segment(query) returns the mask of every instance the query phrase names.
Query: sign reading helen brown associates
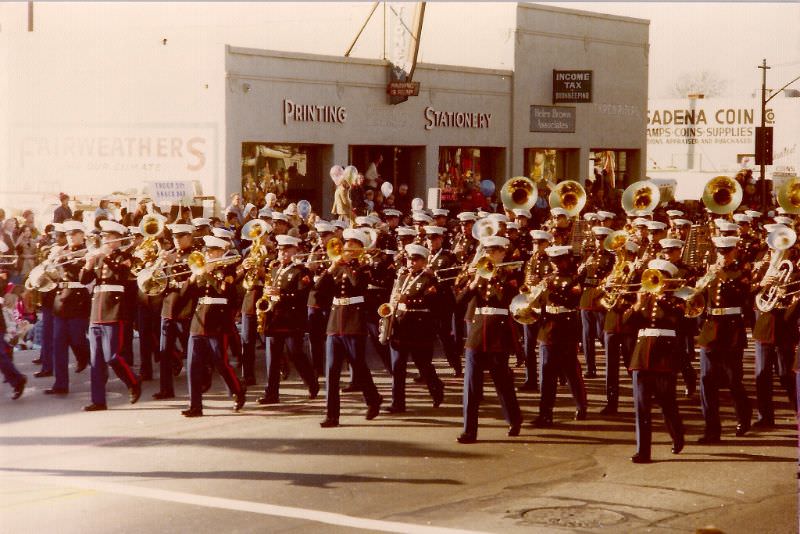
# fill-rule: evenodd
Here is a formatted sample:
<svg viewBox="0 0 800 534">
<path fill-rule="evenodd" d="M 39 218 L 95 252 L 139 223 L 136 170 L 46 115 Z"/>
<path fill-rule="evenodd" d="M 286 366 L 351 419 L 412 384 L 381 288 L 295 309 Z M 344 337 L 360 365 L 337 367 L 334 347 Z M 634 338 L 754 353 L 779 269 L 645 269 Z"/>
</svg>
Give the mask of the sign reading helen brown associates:
<svg viewBox="0 0 800 534">
<path fill-rule="evenodd" d="M 589 70 L 575 70 L 565 71 L 553 70 L 553 103 L 592 103 L 592 91 L 593 71 Z"/>
<path fill-rule="evenodd" d="M 532 105 L 530 108 L 530 132 L 558 133 L 574 133 L 576 126 L 576 107 L 563 107 Z"/>
</svg>

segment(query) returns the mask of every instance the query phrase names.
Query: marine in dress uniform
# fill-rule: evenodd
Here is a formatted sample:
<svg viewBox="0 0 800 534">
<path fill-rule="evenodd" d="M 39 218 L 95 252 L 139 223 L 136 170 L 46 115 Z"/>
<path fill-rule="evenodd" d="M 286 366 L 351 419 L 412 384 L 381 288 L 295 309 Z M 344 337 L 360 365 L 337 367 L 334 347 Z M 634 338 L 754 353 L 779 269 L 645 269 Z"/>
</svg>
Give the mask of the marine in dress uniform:
<svg viewBox="0 0 800 534">
<path fill-rule="evenodd" d="M 379 240 L 385 244 L 385 240 L 380 238 L 380 233 L 376 233 L 375 243 L 372 244 L 373 248 L 365 252 L 363 262 L 369 274 L 369 281 L 365 298 L 365 316 L 367 335 L 386 370 L 390 375 L 392 366 L 389 347 L 379 342 L 378 321 L 377 309 L 380 305 L 388 300 L 396 272 L 393 256 L 385 253 L 378 244 Z M 371 230 L 371 225 L 379 221 L 371 216 L 360 216 L 356 218 L 356 223 L 361 231 Z M 354 370 L 351 384 L 344 391 L 358 391 L 360 387 L 360 375 Z"/>
<path fill-rule="evenodd" d="M 554 272 L 548 275 L 539 283 L 545 287 L 539 299 L 542 316 L 538 337 L 541 360 L 541 396 L 539 414 L 533 422 L 534 426 L 547 427 L 553 425 L 553 409 L 555 402 L 558 378 L 562 373 L 566 378 L 576 405 L 575 420 L 585 420 L 588 412 L 587 396 L 577 355 L 577 346 L 580 339 L 578 305 L 583 291 L 571 253 L 572 248 L 568 246 L 552 246 L 547 248 L 546 252 L 553 262 Z"/>
<path fill-rule="evenodd" d="M 447 361 L 455 373 L 456 378 L 463 376 L 463 369 L 461 359 L 461 349 L 456 343 L 454 335 L 455 309 L 456 305 L 452 287 L 452 281 L 443 281 L 438 283 L 438 290 L 436 294 L 436 314 L 430 318 L 435 324 L 436 337 L 441 341 Z M 438 226 L 425 226 L 427 248 L 430 254 L 426 261 L 430 269 L 435 274 L 444 269 L 441 276 L 435 278 L 449 278 L 455 271 L 450 269 L 459 265 L 455 254 L 444 248 L 445 228 Z"/>
<path fill-rule="evenodd" d="M 326 246 L 328 242 L 334 235 L 334 228 L 329 222 L 319 221 L 314 225 L 320 240 L 312 248 L 308 257 L 307 265 L 314 275 L 314 284 L 309 292 L 307 306 L 309 338 L 311 353 L 312 364 L 318 376 L 325 376 L 325 351 L 326 329 L 333 298 L 333 287 L 319 289 L 316 284 L 322 274 L 330 265 L 326 252 Z"/>
<path fill-rule="evenodd" d="M 635 304 L 625 312 L 625 320 L 638 330 L 637 340 L 632 356 L 630 367 L 633 374 L 633 392 L 636 421 L 636 452 L 631 459 L 633 463 L 649 463 L 651 459 L 652 426 L 651 419 L 651 406 L 654 399 L 661 407 L 667 429 L 673 441 L 672 453 L 677 454 L 684 448 L 684 431 L 676 397 L 676 375 L 681 366 L 681 353 L 678 346 L 677 331 L 683 317 L 683 302 L 671 293 L 662 291 L 656 294 L 644 292 L 639 293 Z M 648 262 L 648 269 L 658 269 L 666 278 L 677 278 L 678 268 L 668 261 L 656 259 Z"/>
<path fill-rule="evenodd" d="M 462 301 L 472 301 L 474 305 L 474 314 L 470 321 L 466 343 L 463 403 L 463 431 L 456 440 L 464 444 L 477 442 L 479 404 L 482 396 L 484 370 L 488 370 L 493 381 L 499 398 L 504 417 L 509 426 L 508 436 L 519 436 L 522 418 L 513 383 L 513 376 L 508 364 L 509 353 L 513 350 L 513 336 L 508 307 L 512 299 L 518 292 L 519 282 L 513 272 L 499 267 L 490 278 L 484 278 L 477 273 L 465 288 L 456 297 Z M 495 264 L 502 262 L 509 244 L 508 239 L 500 236 L 488 236 L 481 239 L 481 244 L 488 258 Z"/>
<path fill-rule="evenodd" d="M 719 390 L 724 384 L 731 390 L 737 417 L 736 436 L 743 436 L 751 427 L 751 406 L 742 382 L 742 361 L 746 338 L 742 307 L 747 300 L 751 284 L 750 273 L 742 269 L 736 260 L 738 237 L 713 237 L 717 253 L 717 261 L 697 283 L 704 292 L 708 310 L 698 337 L 698 343 L 701 348 L 701 400 L 705 426 L 704 435 L 697 441 L 704 444 L 720 442 L 721 426 L 719 411 Z"/>
<path fill-rule="evenodd" d="M 401 413 L 406 411 L 406 401 L 405 388 L 407 364 L 410 357 L 419 371 L 433 400 L 434 407 L 438 407 L 444 399 L 444 385 L 438 376 L 432 363 L 434 342 L 436 335 L 436 322 L 432 319 L 437 312 L 439 284 L 434 273 L 426 267 L 430 253 L 427 248 L 414 244 L 410 244 L 405 247 L 408 259 L 408 266 L 399 273 L 392 291 L 390 303 L 393 307 L 394 318 L 390 341 L 392 364 L 392 403 L 386 410 L 391 413 Z"/>
<path fill-rule="evenodd" d="M 42 365 L 41 370 L 33 374 L 36 378 L 53 376 L 54 359 L 53 352 L 54 341 L 53 336 L 54 322 L 53 307 L 56 294 L 58 293 L 57 288 L 44 292 L 40 292 L 41 328 L 41 346 L 40 357 Z M 45 257 L 47 261 L 52 262 L 58 254 L 67 244 L 63 224 L 55 222 L 53 234 L 55 241 L 53 245 L 48 247 L 41 251 L 41 255 Z"/>
<path fill-rule="evenodd" d="M 366 417 L 369 421 L 378 415 L 383 399 L 377 391 L 365 358 L 366 332 L 364 299 L 369 279 L 368 270 L 353 256 L 360 253 L 368 239 L 364 232 L 354 229 L 348 229 L 343 232 L 344 244 L 342 256 L 321 276 L 316 285 L 319 290 L 329 286 L 333 288 L 334 296 L 327 328 L 326 355 L 326 418 L 319 424 L 324 428 L 335 427 L 339 425 L 340 407 L 340 397 L 339 384 L 342 363 L 346 358 L 354 369 L 354 374 L 361 377 L 362 392 L 368 408 Z"/>
<path fill-rule="evenodd" d="M 543 278 L 552 272 L 553 268 L 551 261 L 545 250 L 553 240 L 553 234 L 541 230 L 533 230 L 529 232 L 534 247 L 532 253 L 525 266 L 524 273 L 523 291 L 527 292 L 541 282 Z M 517 389 L 521 391 L 539 391 L 539 368 L 537 356 L 538 340 L 538 335 L 540 320 L 530 324 L 523 325 L 523 344 L 525 359 L 525 380 Z"/>
<path fill-rule="evenodd" d="M 159 361 L 160 315 L 163 299 L 163 294 L 149 295 L 143 292 L 133 284 L 130 284 L 131 290 L 135 295 L 135 323 L 139 339 L 139 350 L 140 358 L 139 377 L 144 381 L 153 380 L 153 362 Z M 140 228 L 131 225 L 128 229 L 132 236 L 136 236 L 136 240 L 131 245 L 130 250 L 134 250 L 142 241 Z M 137 275 L 139 271 L 132 270 L 132 274 Z M 152 266 L 143 264 L 142 268 Z M 168 253 L 162 250 L 161 252 Z"/>
<path fill-rule="evenodd" d="M 269 256 L 265 245 L 263 245 L 264 235 L 259 242 L 252 242 L 250 247 L 263 247 L 264 257 L 258 265 L 254 264 L 254 259 L 248 255 L 237 267 L 237 282 L 244 280 L 246 276 L 251 276 L 252 286 L 244 289 L 241 307 L 241 326 L 242 354 L 241 363 L 242 369 L 241 379 L 247 387 L 256 384 L 255 360 L 256 350 L 256 343 L 260 336 L 257 326 L 257 315 L 256 304 L 263 294 L 263 280 L 266 273 L 265 267 L 273 257 Z M 243 235 L 243 239 L 249 240 L 249 236 Z M 249 275 L 255 269 L 255 276 Z"/>
<path fill-rule="evenodd" d="M 166 254 L 164 273 L 171 277 L 167 279 L 160 312 L 159 371 L 159 391 L 152 395 L 155 400 L 175 398 L 173 376 L 178 376 L 182 367 L 183 353 L 188 350 L 189 330 L 196 303 L 190 290 L 188 281 L 191 274 L 187 261 L 191 253 L 197 250 L 193 238 L 195 227 L 190 224 L 179 223 L 170 226 L 174 246 L 173 250 Z M 181 351 L 176 350 L 178 341 L 181 345 Z"/>
<path fill-rule="evenodd" d="M 202 394 L 208 382 L 208 365 L 212 364 L 224 380 L 230 393 L 234 398 L 234 411 L 239 411 L 245 402 L 246 388 L 239 380 L 228 360 L 227 339 L 230 304 L 234 298 L 236 289 L 234 285 L 236 267 L 232 265 L 225 265 L 222 256 L 230 244 L 223 239 L 213 236 L 204 236 L 203 240 L 206 246 L 206 265 L 198 272 L 193 272 L 189 279 L 188 291 L 195 297 L 197 302 L 191 322 L 188 352 L 188 381 L 190 400 L 190 407 L 180 413 L 186 417 L 198 417 L 203 415 Z M 223 264 L 215 265 L 215 261 Z"/>
<path fill-rule="evenodd" d="M 61 279 L 56 289 L 53 306 L 53 368 L 55 379 L 51 388 L 45 390 L 45 394 L 65 394 L 69 392 L 68 354 L 71 347 L 77 361 L 76 372 L 81 372 L 89 363 L 90 358 L 89 343 L 87 337 L 91 304 L 91 297 L 87 288 L 78 281 L 84 260 L 79 256 L 85 248 L 84 225 L 78 221 L 65 221 L 64 227 L 67 238 L 67 247 L 55 259 L 56 263 L 64 255 L 74 253 L 76 261 L 68 263 L 59 268 Z"/>
<path fill-rule="evenodd" d="M 602 293 L 598 286 L 611 270 L 615 260 L 613 253 L 606 251 L 603 247 L 603 241 L 612 231 L 609 227 L 595 226 L 592 230 L 595 237 L 595 248 L 578 269 L 578 273 L 583 289 L 579 305 L 582 325 L 582 344 L 586 365 L 585 378 L 597 378 L 595 339 L 603 343 L 604 333 L 605 311 L 599 303 Z"/>
<path fill-rule="evenodd" d="M 94 280 L 95 284 L 91 305 L 89 339 L 91 354 L 91 404 L 84 407 L 84 411 L 106 410 L 106 387 L 109 365 L 128 388 L 131 404 L 137 402 L 141 394 L 141 380 L 133 372 L 129 364 L 124 357 L 125 336 L 129 332 L 125 325 L 132 320 L 130 303 L 125 298 L 131 294 L 126 291 L 126 286 L 130 284 L 132 258 L 130 254 L 121 250 L 122 244 L 120 240 L 127 231 L 126 227 L 114 221 L 100 220 L 103 243 L 99 250 L 88 254 L 80 274 L 80 283 L 86 285 Z"/>
<path fill-rule="evenodd" d="M 456 257 L 458 264 L 465 265 L 472 261 L 475 255 L 478 243 L 472 235 L 472 228 L 476 219 L 475 213 L 471 212 L 462 212 L 457 215 L 459 222 L 459 230 L 454 239 L 454 244 L 452 250 Z M 466 328 L 467 303 L 457 300 L 454 309 L 454 341 L 460 352 L 463 352 Z"/>
<path fill-rule="evenodd" d="M 267 378 L 264 394 L 258 401 L 262 405 L 279 403 L 280 368 L 285 345 L 289 357 L 308 389 L 310 399 L 316 399 L 320 386 L 312 365 L 304 349 L 304 335 L 306 327 L 308 295 L 313 283 L 312 274 L 304 265 L 294 262 L 292 258 L 299 248 L 301 239 L 286 235 L 277 235 L 278 257 L 270 272 L 271 284 L 265 285 L 264 293 L 272 303 L 272 308 L 265 320 L 265 334 L 267 338 L 266 360 Z"/>
</svg>

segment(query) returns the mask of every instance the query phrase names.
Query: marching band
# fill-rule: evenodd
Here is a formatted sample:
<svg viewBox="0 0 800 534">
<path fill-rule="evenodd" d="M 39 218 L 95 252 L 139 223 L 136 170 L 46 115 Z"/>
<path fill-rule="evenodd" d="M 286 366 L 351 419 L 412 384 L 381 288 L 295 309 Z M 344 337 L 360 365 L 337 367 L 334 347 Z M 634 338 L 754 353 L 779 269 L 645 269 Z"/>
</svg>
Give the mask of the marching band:
<svg viewBox="0 0 800 534">
<path fill-rule="evenodd" d="M 800 284 L 794 214 L 800 213 L 800 180 L 789 180 L 777 194 L 781 212 L 770 221 L 762 213 L 738 210 L 743 191 L 735 180 L 722 176 L 709 181 L 696 214 L 666 207 L 660 189 L 648 181 L 634 183 L 623 192 L 620 212 L 581 213 L 588 199 L 581 184 L 569 180 L 558 183 L 550 194 L 551 218 L 540 226 L 531 224 L 530 211 L 537 199 L 537 185 L 526 177 L 513 177 L 501 189 L 504 213 L 486 213 L 413 210 L 410 227 L 402 224 L 404 214 L 392 209 L 346 221 L 319 221 L 299 232 L 285 214 L 265 209 L 235 231 L 211 229 L 207 218 L 166 224 L 163 216 L 152 212 L 133 229 L 108 219 L 100 222 L 100 242 L 91 241 L 81 222 L 68 220 L 55 226 L 57 240 L 27 279 L 25 288 L 39 292 L 46 348 L 38 377 L 55 376 L 47 394 L 69 394 L 69 348 L 77 359 L 76 373 L 91 365 L 91 402 L 85 411 L 105 410 L 109 365 L 128 389 L 131 404 L 137 402 L 158 361 L 158 400 L 175 398 L 174 380 L 186 365 L 189 401 L 184 417 L 203 416 L 203 398 L 215 369 L 226 383 L 235 411 L 241 410 L 257 380 L 257 346 L 264 336 L 266 383 L 257 405 L 276 405 L 287 360 L 296 368 L 313 400 L 321 390 L 319 375 L 325 377 L 326 411 L 321 427 L 339 426 L 341 370 L 346 360 L 352 372 L 350 389 L 363 393 L 368 421 L 378 416 L 384 403 L 365 359 L 368 337 L 391 377 L 391 398 L 384 413 L 405 413 L 407 362 L 412 360 L 436 408 L 445 400 L 445 385 L 432 362 L 437 338 L 456 377 L 463 377 L 463 427 L 459 443 L 475 443 L 485 370 L 493 380 L 510 436 L 518 436 L 524 421 L 516 391 L 540 391 L 535 427 L 553 426 L 558 385 L 568 384 L 578 421 L 591 417 L 585 381 L 604 375 L 606 404 L 598 413 L 608 416 L 619 412 L 621 363 L 631 380 L 636 422 L 635 464 L 651 459 L 651 401 L 661 405 L 675 455 L 684 448 L 685 436 L 677 401 L 677 376 L 681 373 L 689 397 L 698 389 L 706 427 L 698 443 L 717 443 L 721 440 L 720 388 L 730 389 L 736 413 L 735 436 L 745 435 L 752 426 L 774 426 L 773 371 L 796 411 Z M 755 342 L 756 419 L 743 381 L 743 356 L 749 327 Z M 19 398 L 25 383 L 7 363 L 8 342 L 2 341 L 2 370 Z M 515 388 L 509 359 L 512 354 L 525 369 L 525 380 Z M 132 324 L 139 332 L 141 362 L 137 373 L 133 367 Z M 605 349 L 605 369 L 597 370 L 596 341 Z M 696 343 L 700 349 L 699 377 L 694 364 Z"/>
</svg>

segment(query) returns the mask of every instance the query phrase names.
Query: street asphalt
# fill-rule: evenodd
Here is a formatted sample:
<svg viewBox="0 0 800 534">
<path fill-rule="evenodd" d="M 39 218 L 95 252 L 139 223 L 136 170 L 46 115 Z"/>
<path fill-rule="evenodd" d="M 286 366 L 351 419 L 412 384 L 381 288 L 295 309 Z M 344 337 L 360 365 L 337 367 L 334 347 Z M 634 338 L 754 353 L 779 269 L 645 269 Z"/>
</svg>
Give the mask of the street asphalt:
<svg viewBox="0 0 800 534">
<path fill-rule="evenodd" d="M 674 456 L 658 409 L 654 410 L 653 464 L 635 465 L 629 460 L 635 448 L 630 381 L 624 377 L 620 416 L 603 416 L 603 357 L 599 352 L 600 377 L 587 380 L 590 403 L 589 420 L 573 421 L 574 406 L 566 386 L 559 387 L 555 427 L 539 430 L 525 424 L 519 438 L 508 437 L 491 381 L 487 379 L 477 444 L 461 445 L 455 439 L 461 431 L 461 382 L 439 357 L 436 366 L 446 385 L 446 403 L 433 409 L 426 389 L 408 378 L 408 412 L 366 421 L 363 400 L 358 393 L 343 393 L 341 427 L 323 430 L 318 424 L 324 417 L 324 387 L 319 398 L 310 402 L 295 372 L 281 386 L 281 404 L 265 407 L 256 403 L 265 382 L 250 388 L 244 410 L 235 414 L 219 375 L 205 398 L 205 416 L 191 420 L 179 415 L 187 404 L 185 372 L 177 379 L 178 398 L 165 401 L 151 400 L 158 381 L 146 382 L 140 403 L 130 406 L 124 385 L 115 377 L 108 382 L 109 411 L 85 413 L 80 408 L 89 402 L 89 370 L 71 376 L 71 394 L 55 398 L 44 394 L 53 378 L 33 378 L 35 351 L 15 352 L 15 363 L 30 379 L 23 398 L 12 402 L 7 384 L 0 389 L 0 492 L 0 533 L 296 532 L 634 532 L 681 533 L 712 525 L 728 533 L 790 533 L 798 531 L 797 426 L 785 396 L 776 380 L 777 426 L 769 431 L 752 431 L 740 439 L 734 436 L 735 419 L 729 395 L 723 394 L 723 442 L 710 447 L 694 443 L 703 429 L 698 397 L 679 399 L 687 431 L 685 451 Z M 526 422 L 536 416 L 538 394 L 519 393 Z M 377 384 L 388 405 L 391 390 L 387 373 L 372 365 Z M 745 356 L 747 390 L 754 403 L 752 345 Z M 515 368 L 518 384 L 524 370 Z"/>
</svg>

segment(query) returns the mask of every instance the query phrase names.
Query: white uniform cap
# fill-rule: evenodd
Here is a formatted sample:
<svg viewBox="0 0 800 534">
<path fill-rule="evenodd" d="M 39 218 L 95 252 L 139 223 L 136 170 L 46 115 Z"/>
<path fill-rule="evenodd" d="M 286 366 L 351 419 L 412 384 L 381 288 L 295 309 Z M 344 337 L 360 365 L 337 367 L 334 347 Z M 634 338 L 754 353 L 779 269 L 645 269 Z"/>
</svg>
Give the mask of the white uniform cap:
<svg viewBox="0 0 800 534">
<path fill-rule="evenodd" d="M 53 226 L 53 231 L 56 232 L 64 233 L 66 231 L 63 223 L 54 223 Z"/>
<path fill-rule="evenodd" d="M 589 221 L 595 220 L 599 220 L 601 219 L 598 215 L 597 213 L 592 212 L 588 212 L 583 215 L 584 220 Z"/>
<path fill-rule="evenodd" d="M 373 215 L 366 215 L 367 219 L 370 223 L 373 226 L 377 224 L 381 223 L 381 219 Z"/>
<path fill-rule="evenodd" d="M 667 238 L 659 240 L 659 244 L 663 249 L 678 248 L 682 248 L 684 245 L 684 241 L 678 239 L 670 238 Z"/>
<path fill-rule="evenodd" d="M 777 216 L 779 217 L 774 217 L 774 221 L 777 223 L 782 224 L 789 226 L 793 226 L 793 220 L 789 217 L 781 216 Z"/>
<path fill-rule="evenodd" d="M 597 212 L 598 217 L 602 218 L 603 219 L 614 219 L 616 216 L 616 214 L 612 212 L 601 210 Z"/>
<path fill-rule="evenodd" d="M 738 231 L 739 227 L 737 224 L 725 221 L 725 222 L 719 224 L 719 230 L 725 232 L 727 232 Z"/>
<path fill-rule="evenodd" d="M 744 213 L 737 213 L 733 215 L 733 220 L 739 223 L 748 223 L 752 222 L 752 217 Z"/>
<path fill-rule="evenodd" d="M 401 226 L 402 227 L 397 227 L 395 230 L 398 236 L 415 236 L 416 234 L 416 230 L 412 228 Z"/>
<path fill-rule="evenodd" d="M 758 211 L 754 210 L 745 210 L 745 214 L 752 218 L 756 218 L 761 217 L 762 213 Z"/>
<path fill-rule="evenodd" d="M 212 228 L 212 235 L 225 239 L 233 239 L 235 235 L 232 231 L 222 228 Z"/>
<path fill-rule="evenodd" d="M 326 221 L 319 221 L 314 224 L 317 233 L 330 233 L 334 232 L 334 226 Z"/>
<path fill-rule="evenodd" d="M 335 221 L 331 221 L 331 223 L 334 227 L 338 227 L 344 229 L 348 228 L 348 222 L 343 220 L 333 220 Z"/>
<path fill-rule="evenodd" d="M 276 239 L 278 246 L 298 246 L 302 242 L 299 238 L 287 235 L 276 235 Z"/>
<path fill-rule="evenodd" d="M 195 218 L 191 220 L 193 226 L 197 228 L 201 226 L 210 226 L 211 223 L 209 218 Z"/>
<path fill-rule="evenodd" d="M 518 208 L 516 208 L 512 210 L 513 214 L 518 217 L 523 217 L 530 218 L 531 214 L 530 210 L 526 209 Z"/>
<path fill-rule="evenodd" d="M 608 235 L 612 233 L 614 231 L 610 228 L 600 226 L 596 226 L 592 228 L 592 232 L 593 232 L 595 236 L 599 236 Z"/>
<path fill-rule="evenodd" d="M 80 231 L 85 233 L 86 229 L 82 222 L 72 220 L 68 220 L 63 222 L 63 231 L 67 233 L 74 231 Z"/>
<path fill-rule="evenodd" d="M 433 219 L 422 211 L 414 211 L 412 215 L 412 220 L 415 222 L 422 222 L 430 224 L 433 223 Z"/>
<path fill-rule="evenodd" d="M 174 234 L 190 234 L 194 232 L 194 226 L 187 224 L 173 224 L 168 226 L 169 230 Z"/>
<path fill-rule="evenodd" d="M 679 210 L 667 210 L 666 213 L 668 217 L 672 218 L 683 217 L 685 213 Z"/>
<path fill-rule="evenodd" d="M 719 237 L 721 236 L 714 236 L 712 240 L 716 248 L 728 248 L 735 247 L 740 239 L 739 237 L 729 236 Z"/>
<path fill-rule="evenodd" d="M 288 223 L 288 217 L 286 214 L 276 211 L 271 212 L 271 217 L 273 221 L 277 221 L 278 220 L 283 221 Z"/>
<path fill-rule="evenodd" d="M 692 223 L 690 220 L 681 218 L 676 218 L 678 219 L 674 219 L 671 221 L 673 225 L 678 226 L 685 226 L 689 225 L 689 227 Z"/>
<path fill-rule="evenodd" d="M 555 207 L 550 210 L 551 215 L 556 216 L 567 216 L 567 211 L 563 208 L 559 207 Z"/>
<path fill-rule="evenodd" d="M 518 223 L 511 221 L 513 222 L 507 222 L 506 224 L 506 228 L 510 230 L 514 229 L 515 230 L 519 230 L 519 226 Z"/>
<path fill-rule="evenodd" d="M 254 208 L 256 208 L 255 204 L 249 203 L 245 205 L 245 206 L 242 213 L 245 215 L 249 215 L 250 211 Z"/>
<path fill-rule="evenodd" d="M 666 230 L 667 228 L 667 224 L 663 222 L 659 221 L 654 221 L 650 220 L 652 221 L 647 221 L 646 226 L 647 226 L 649 230 L 655 231 Z"/>
<path fill-rule="evenodd" d="M 534 240 L 545 240 L 549 242 L 553 241 L 554 237 L 551 233 L 545 231 L 539 230 L 531 230 L 529 233 Z"/>
<path fill-rule="evenodd" d="M 775 211 L 773 210 L 771 210 L 767 212 L 767 216 L 770 217 L 770 218 L 775 216 Z"/>
<path fill-rule="evenodd" d="M 425 231 L 426 235 L 434 234 L 437 235 L 443 236 L 445 231 L 445 227 L 427 225 L 423 227 Z"/>
<path fill-rule="evenodd" d="M 715 220 L 714 218 L 714 223 L 717 228 L 720 228 L 722 224 L 723 224 L 729 221 L 723 218 L 716 218 Z"/>
<path fill-rule="evenodd" d="M 640 248 L 638 244 L 633 241 L 629 239 L 629 240 L 626 241 L 625 246 L 628 251 L 634 253 L 638 252 Z"/>
<path fill-rule="evenodd" d="M 675 265 L 668 261 L 661 259 L 655 259 L 648 262 L 648 268 L 653 269 L 657 269 L 661 271 L 667 272 L 669 275 L 674 277 L 677 273 L 678 269 Z"/>
<path fill-rule="evenodd" d="M 573 247 L 569 246 L 565 246 L 550 246 L 545 249 L 546 254 L 551 257 L 557 257 L 566 255 L 571 253 Z"/>
<path fill-rule="evenodd" d="M 203 240 L 206 247 L 213 248 L 222 248 L 224 249 L 230 246 L 229 242 L 221 238 L 211 235 L 211 236 L 207 235 L 203 236 Z"/>
<path fill-rule="evenodd" d="M 384 210 L 383 213 L 385 217 L 401 217 L 402 213 L 398 210 L 389 208 Z"/>
<path fill-rule="evenodd" d="M 291 203 L 284 209 L 283 213 L 287 215 L 297 215 L 297 207 L 296 203 Z"/>
<path fill-rule="evenodd" d="M 473 212 L 462 212 L 457 215 L 458 219 L 463 222 L 468 221 L 474 221 L 477 219 L 477 215 Z"/>
<path fill-rule="evenodd" d="M 784 208 L 779 206 L 779 207 L 776 208 L 776 212 L 779 214 L 786 214 L 786 212 Z"/>
<path fill-rule="evenodd" d="M 500 247 L 504 248 L 508 246 L 510 242 L 507 238 L 500 236 L 486 236 L 480 239 L 480 244 L 485 248 L 496 247 Z"/>
<path fill-rule="evenodd" d="M 355 217 L 355 222 L 357 226 L 371 226 L 371 222 L 369 218 L 365 216 L 359 216 Z"/>
<path fill-rule="evenodd" d="M 450 213 L 448 209 L 440 208 L 436 208 L 432 210 L 432 213 L 434 217 L 439 216 L 446 216 Z"/>
<path fill-rule="evenodd" d="M 127 227 L 117 222 L 108 220 L 101 220 L 99 223 L 101 228 L 101 232 L 113 232 L 118 234 L 123 235 L 127 233 Z"/>
<path fill-rule="evenodd" d="M 258 214 L 259 218 L 264 217 L 271 217 L 273 210 L 265 206 L 258 211 Z"/>
<path fill-rule="evenodd" d="M 132 235 L 142 235 L 141 232 L 140 228 L 137 226 L 128 226 L 127 228 L 128 232 Z"/>
<path fill-rule="evenodd" d="M 648 227 L 648 220 L 640 217 L 637 217 L 639 218 L 634 219 L 632 223 L 635 226 L 641 226 Z"/>
<path fill-rule="evenodd" d="M 493 213 L 489 215 L 488 214 L 487 219 L 505 223 L 509 222 L 509 221 L 508 217 L 504 214 L 500 213 Z"/>
<path fill-rule="evenodd" d="M 491 214 L 490 213 L 483 210 L 478 210 L 477 217 L 480 218 L 484 218 Z"/>
<path fill-rule="evenodd" d="M 404 249 L 406 253 L 410 256 L 415 256 L 413 255 L 421 256 L 427 259 L 429 257 L 430 253 L 429 249 L 421 245 L 416 244 L 412 244 L 414 243 L 405 245 Z"/>
<path fill-rule="evenodd" d="M 345 241 L 350 240 L 357 240 L 361 242 L 362 246 L 366 246 L 369 239 L 363 230 L 349 228 L 344 230 L 343 237 Z"/>
<path fill-rule="evenodd" d="M 782 224 L 775 223 L 773 224 L 766 224 L 764 225 L 764 229 L 768 232 L 772 232 L 778 229 L 791 229 L 787 226 Z"/>
</svg>

